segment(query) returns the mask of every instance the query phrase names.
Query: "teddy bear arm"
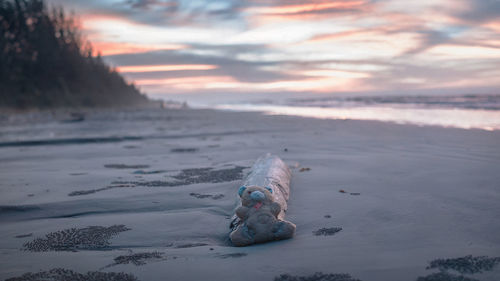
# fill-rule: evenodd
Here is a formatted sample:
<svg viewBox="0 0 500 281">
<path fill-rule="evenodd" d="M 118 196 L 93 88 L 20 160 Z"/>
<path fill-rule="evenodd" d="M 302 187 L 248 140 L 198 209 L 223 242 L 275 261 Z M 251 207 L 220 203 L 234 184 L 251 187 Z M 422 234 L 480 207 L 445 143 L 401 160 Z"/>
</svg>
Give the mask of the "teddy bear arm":
<svg viewBox="0 0 500 281">
<path fill-rule="evenodd" d="M 236 209 L 236 214 L 240 219 L 245 220 L 247 216 L 249 209 L 250 208 L 243 206 L 241 206 Z"/>
<path fill-rule="evenodd" d="M 272 202 L 271 207 L 271 211 L 273 215 L 277 217 L 278 215 L 281 211 L 281 207 L 278 203 L 274 202 Z"/>
</svg>

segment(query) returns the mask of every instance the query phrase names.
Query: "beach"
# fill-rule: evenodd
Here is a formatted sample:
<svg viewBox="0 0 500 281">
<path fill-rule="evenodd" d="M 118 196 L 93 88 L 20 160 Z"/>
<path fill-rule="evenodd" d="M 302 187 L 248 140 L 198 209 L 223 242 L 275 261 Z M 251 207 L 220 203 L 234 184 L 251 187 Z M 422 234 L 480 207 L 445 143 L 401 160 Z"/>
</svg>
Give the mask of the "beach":
<svg viewBox="0 0 500 281">
<path fill-rule="evenodd" d="M 53 269 L 60 268 L 84 275 L 88 272 L 100 272 L 118 280 L 250 280 L 290 280 L 279 275 L 311 276 L 317 272 L 325 274 L 344 274 L 333 280 L 426 280 L 440 273 L 448 280 L 463 275 L 473 280 L 492 281 L 500 279 L 500 203 L 500 131 L 422 126 L 372 121 L 332 120 L 203 109 L 140 110 L 87 112 L 82 122 L 70 122 L 62 115 L 39 113 L 3 116 L 0 122 L 0 223 L 0 279 L 6 279 L 23 276 L 26 281 L 38 273 L 43 276 Z M 286 219 L 298 225 L 294 239 L 239 248 L 230 245 L 228 239 L 230 219 L 237 204 L 237 190 L 255 160 L 268 152 L 283 158 L 292 170 L 291 192 Z M 439 259 L 452 259 L 445 262 L 430 263 Z M 463 258 L 471 264 L 458 262 L 457 258 Z"/>
</svg>

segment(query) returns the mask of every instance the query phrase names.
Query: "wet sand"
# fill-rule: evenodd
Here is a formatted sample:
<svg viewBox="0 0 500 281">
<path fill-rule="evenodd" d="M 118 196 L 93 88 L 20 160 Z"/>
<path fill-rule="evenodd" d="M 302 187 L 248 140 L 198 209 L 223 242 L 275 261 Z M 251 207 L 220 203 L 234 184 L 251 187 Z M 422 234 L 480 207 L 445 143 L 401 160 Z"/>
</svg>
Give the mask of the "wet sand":
<svg viewBox="0 0 500 281">
<path fill-rule="evenodd" d="M 417 126 L 365 121 L 341 120 L 325 120 L 206 110 L 153 110 L 149 111 L 88 112 L 83 122 L 67 123 L 61 118 L 35 114 L 5 118 L 0 120 L 0 224 L 0 279 L 18 277 L 22 280 L 74 276 L 75 280 L 106 278 L 110 280 L 321 280 L 454 280 L 460 276 L 473 280 L 492 281 L 500 279 L 500 222 L 497 217 L 500 212 L 500 132 Z M 268 151 L 279 156 L 292 168 L 291 194 L 287 218 L 298 226 L 295 239 L 241 248 L 231 247 L 227 239 L 230 221 L 236 202 L 237 190 L 253 161 Z"/>
</svg>

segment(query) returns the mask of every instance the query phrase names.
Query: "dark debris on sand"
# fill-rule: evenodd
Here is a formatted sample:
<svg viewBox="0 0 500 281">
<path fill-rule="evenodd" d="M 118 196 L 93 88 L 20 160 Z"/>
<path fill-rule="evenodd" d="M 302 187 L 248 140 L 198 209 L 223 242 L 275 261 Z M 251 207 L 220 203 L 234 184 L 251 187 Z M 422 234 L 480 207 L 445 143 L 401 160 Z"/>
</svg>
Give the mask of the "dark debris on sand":
<svg viewBox="0 0 500 281">
<path fill-rule="evenodd" d="M 433 273 L 423 277 L 419 277 L 416 281 L 478 281 L 477 279 L 455 274 L 449 273 L 448 270 L 452 270 L 462 274 L 475 274 L 493 270 L 500 262 L 500 257 L 489 258 L 488 256 L 479 256 L 473 257 L 471 254 L 466 256 L 457 258 L 440 259 L 436 259 L 430 262 L 426 269 L 440 269 L 439 273 Z"/>
<path fill-rule="evenodd" d="M 22 248 L 25 250 L 34 252 L 55 251 L 67 251 L 90 250 L 107 250 L 110 244 L 109 239 L 121 232 L 131 230 L 123 225 L 113 225 L 109 227 L 97 226 L 91 226 L 84 228 L 72 228 L 50 233 L 45 236 L 45 238 L 37 238 L 30 242 L 25 243 Z"/>
<path fill-rule="evenodd" d="M 187 248 L 197 247 L 206 246 L 210 244 L 204 243 L 187 243 L 185 244 L 180 244 L 175 246 L 174 248 L 180 249 Z"/>
<path fill-rule="evenodd" d="M 16 235 L 15 238 L 23 238 L 30 237 L 34 234 L 32 233 L 28 233 L 30 234 L 26 234 Z"/>
<path fill-rule="evenodd" d="M 85 190 L 80 190 L 74 191 L 69 193 L 68 196 L 78 196 L 91 194 L 111 189 L 120 188 L 124 188 L 135 187 L 135 185 L 127 184 L 113 184 L 115 185 L 111 185 L 101 188 Z"/>
<path fill-rule="evenodd" d="M 55 268 L 48 271 L 43 271 L 35 273 L 26 273 L 21 276 L 12 278 L 6 279 L 6 281 L 70 281 L 105 281 L 138 281 L 138 279 L 133 275 L 121 272 L 100 272 L 96 271 L 83 274 L 66 269 L 60 268 Z"/>
<path fill-rule="evenodd" d="M 442 259 L 438 259 L 431 261 L 426 269 L 432 269 L 437 268 L 440 270 L 447 270 L 451 269 L 463 274 L 473 274 L 491 270 L 500 263 L 500 257 L 496 257 L 490 258 L 487 256 L 481 256 L 473 257 L 471 254 L 466 256 L 457 258 Z"/>
<path fill-rule="evenodd" d="M 144 165 L 138 164 L 140 165 L 135 165 L 117 164 L 108 164 L 104 165 L 105 168 L 122 169 L 143 169 L 151 167 L 148 165 Z"/>
<path fill-rule="evenodd" d="M 219 258 L 225 259 L 230 258 L 237 258 L 247 256 L 247 254 L 245 253 L 231 253 L 227 254 L 220 254 L 216 256 Z"/>
<path fill-rule="evenodd" d="M 322 228 L 315 231 L 313 231 L 313 234 L 317 236 L 329 236 L 333 235 L 342 230 L 342 228 L 340 227 L 333 227 L 331 228 Z"/>
<path fill-rule="evenodd" d="M 124 181 L 116 181 L 111 184 L 130 184 L 138 186 L 155 187 L 170 187 L 202 183 L 218 183 L 239 180 L 243 178 L 243 171 L 246 167 L 237 166 L 232 168 L 215 170 L 212 168 L 201 168 L 185 169 L 176 175 L 170 177 L 176 180 L 174 181 L 134 181 L 130 182 Z"/>
<path fill-rule="evenodd" d="M 207 194 L 191 193 L 189 195 L 199 199 L 212 198 L 210 199 L 217 200 L 222 198 L 225 196 L 222 194 L 211 195 Z"/>
<path fill-rule="evenodd" d="M 154 174 L 158 174 L 168 172 L 165 170 L 154 170 L 150 171 L 140 170 L 136 170 L 138 171 L 134 171 L 133 174 L 144 175 Z"/>
<path fill-rule="evenodd" d="M 461 275 L 459 276 L 447 273 L 448 272 L 438 272 L 440 273 L 435 273 L 428 275 L 424 277 L 420 277 L 416 280 L 419 281 L 479 281 L 479 280 L 467 277 Z"/>
<path fill-rule="evenodd" d="M 72 192 L 69 193 L 68 196 L 78 196 L 92 194 L 101 191 L 109 189 L 107 188 L 100 188 L 98 189 L 84 190 L 80 190 Z"/>
<path fill-rule="evenodd" d="M 315 274 L 308 276 L 294 276 L 287 274 L 283 274 L 278 277 L 274 277 L 274 281 L 360 281 L 362 280 L 352 278 L 349 274 L 325 274 L 321 272 L 316 272 Z"/>
<path fill-rule="evenodd" d="M 140 146 L 134 145 L 124 145 L 123 148 L 128 149 L 135 149 L 140 148 Z"/>
<path fill-rule="evenodd" d="M 154 251 L 156 252 L 149 252 L 137 253 L 129 255 L 125 255 L 119 256 L 114 259 L 115 263 L 109 266 L 112 266 L 122 264 L 127 264 L 131 263 L 137 266 L 145 265 L 148 261 L 156 260 L 160 260 L 164 259 L 164 253 Z"/>
<path fill-rule="evenodd" d="M 71 173 L 68 175 L 74 176 L 87 175 L 88 173 L 79 172 L 77 173 Z"/>
<path fill-rule="evenodd" d="M 238 180 L 242 179 L 243 175 L 243 170 L 247 167 L 236 166 L 232 168 L 215 170 L 212 168 L 203 168 L 185 169 L 181 171 L 178 175 L 172 177 L 184 184 L 207 183 L 217 183 Z"/>
<path fill-rule="evenodd" d="M 3 215 L 9 215 L 13 213 L 22 213 L 36 210 L 40 210 L 40 207 L 36 206 L 30 206 L 27 205 L 23 206 L 0 206 L 0 214 Z"/>
<path fill-rule="evenodd" d="M 198 148 L 174 148 L 176 149 L 171 149 L 171 152 L 176 153 L 188 153 L 195 152 L 199 150 Z"/>
<path fill-rule="evenodd" d="M 243 171 L 248 167 L 237 166 L 225 169 L 201 168 L 185 169 L 180 171 L 177 175 L 171 176 L 175 181 L 165 181 L 161 180 L 149 181 L 115 181 L 111 183 L 111 185 L 104 187 L 95 189 L 74 191 L 68 194 L 68 196 L 78 196 L 92 194 L 98 192 L 116 188 L 133 187 L 171 187 L 202 183 L 216 183 L 240 180 L 243 178 Z M 209 195 L 214 199 L 220 199 L 224 196 L 221 193 L 216 195 Z M 199 198 L 207 198 L 205 197 L 196 197 Z M 206 196 L 204 195 L 198 194 L 201 196 Z"/>
</svg>

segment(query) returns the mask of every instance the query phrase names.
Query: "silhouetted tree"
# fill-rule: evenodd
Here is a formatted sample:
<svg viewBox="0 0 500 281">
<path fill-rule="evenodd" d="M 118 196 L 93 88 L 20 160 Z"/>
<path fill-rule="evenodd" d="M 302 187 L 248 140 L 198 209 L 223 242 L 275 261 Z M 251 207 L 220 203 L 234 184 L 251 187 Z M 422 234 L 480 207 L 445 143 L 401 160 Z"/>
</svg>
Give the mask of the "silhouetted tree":
<svg viewBox="0 0 500 281">
<path fill-rule="evenodd" d="M 73 15 L 67 16 L 62 8 L 53 8 L 49 10 L 43 0 L 0 0 L 0 106 L 7 107 L 25 108 L 34 107 L 43 108 L 65 106 L 102 106 L 127 105 L 146 102 L 147 98 L 132 84 L 128 84 L 123 77 L 104 63 L 100 55 L 94 56 L 91 44 L 84 39 Z"/>
</svg>

